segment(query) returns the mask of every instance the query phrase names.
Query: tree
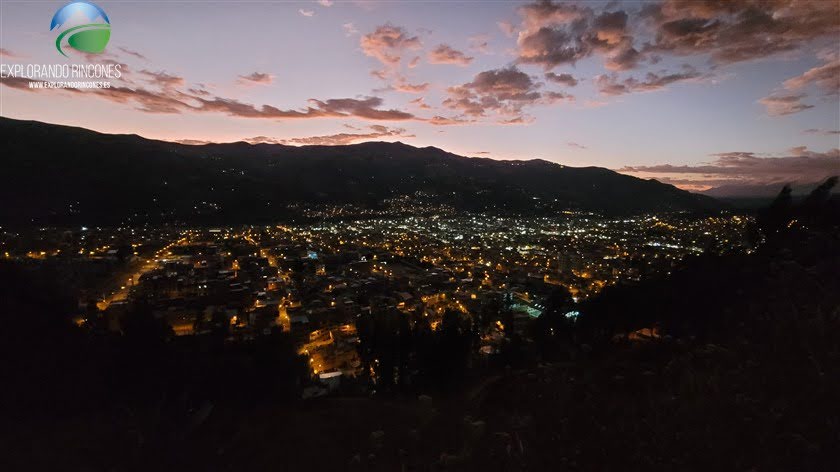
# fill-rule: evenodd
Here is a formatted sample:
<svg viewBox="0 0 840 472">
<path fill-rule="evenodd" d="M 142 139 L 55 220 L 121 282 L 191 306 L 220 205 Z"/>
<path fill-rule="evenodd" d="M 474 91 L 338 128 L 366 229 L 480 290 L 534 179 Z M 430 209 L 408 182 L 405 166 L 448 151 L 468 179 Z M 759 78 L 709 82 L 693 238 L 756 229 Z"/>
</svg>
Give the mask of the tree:
<svg viewBox="0 0 840 472">
<path fill-rule="evenodd" d="M 377 386 L 383 389 L 388 390 L 398 383 L 404 383 L 407 365 L 411 350 L 411 330 L 406 315 L 393 308 L 375 312 L 357 317 L 356 324 L 360 342 L 358 348 L 363 367 L 366 372 L 373 368 Z"/>
<path fill-rule="evenodd" d="M 769 207 L 759 212 L 757 216 L 757 225 L 767 238 L 772 238 L 787 225 L 790 220 L 793 205 L 791 185 L 785 185 Z"/>
<path fill-rule="evenodd" d="M 538 348 L 543 356 L 554 356 L 562 350 L 567 349 L 573 340 L 574 328 L 574 319 L 566 316 L 573 306 L 574 302 L 569 292 L 564 288 L 557 288 L 548 296 L 543 313 L 538 317 L 533 326 L 533 334 Z"/>
</svg>

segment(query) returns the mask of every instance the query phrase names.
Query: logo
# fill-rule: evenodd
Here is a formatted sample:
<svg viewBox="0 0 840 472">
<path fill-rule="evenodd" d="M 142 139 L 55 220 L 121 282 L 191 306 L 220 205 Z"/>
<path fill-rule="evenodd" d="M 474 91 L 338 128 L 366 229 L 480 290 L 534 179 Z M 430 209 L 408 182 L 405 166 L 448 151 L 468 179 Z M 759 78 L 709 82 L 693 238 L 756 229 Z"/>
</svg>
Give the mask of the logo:
<svg viewBox="0 0 840 472">
<path fill-rule="evenodd" d="M 101 53 L 109 42 L 111 30 L 110 21 L 106 13 L 98 6 L 89 2 L 73 2 L 64 6 L 57 11 L 51 21 L 50 30 L 62 31 L 57 37 L 55 43 L 56 48 L 61 55 L 68 57 L 63 49 L 68 47 L 86 53 Z"/>
</svg>

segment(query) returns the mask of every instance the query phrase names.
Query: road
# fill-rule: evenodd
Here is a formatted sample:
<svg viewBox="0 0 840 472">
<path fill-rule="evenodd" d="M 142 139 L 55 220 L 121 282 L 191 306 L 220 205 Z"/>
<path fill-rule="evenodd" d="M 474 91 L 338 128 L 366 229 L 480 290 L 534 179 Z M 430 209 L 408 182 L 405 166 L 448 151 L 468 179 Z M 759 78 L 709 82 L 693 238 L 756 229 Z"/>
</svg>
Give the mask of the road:
<svg viewBox="0 0 840 472">
<path fill-rule="evenodd" d="M 115 282 L 119 284 L 118 289 L 97 302 L 97 307 L 101 310 L 106 310 L 112 303 L 120 301 L 126 300 L 130 292 L 131 287 L 138 282 L 142 275 L 158 267 L 158 263 L 151 259 L 144 261 L 141 266 L 127 277 L 123 274 L 118 275 L 120 278 Z"/>
</svg>

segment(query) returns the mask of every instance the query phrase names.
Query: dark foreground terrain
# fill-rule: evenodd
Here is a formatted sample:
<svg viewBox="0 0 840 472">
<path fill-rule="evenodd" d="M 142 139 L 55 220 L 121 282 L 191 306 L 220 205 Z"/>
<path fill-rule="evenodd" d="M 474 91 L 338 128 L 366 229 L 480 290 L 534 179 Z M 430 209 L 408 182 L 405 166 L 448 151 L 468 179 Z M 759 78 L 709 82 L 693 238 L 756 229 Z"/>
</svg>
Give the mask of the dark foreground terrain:
<svg viewBox="0 0 840 472">
<path fill-rule="evenodd" d="M 374 395 L 354 393 L 304 401 L 288 381 L 295 369 L 280 334 L 269 344 L 259 344 L 233 352 L 212 341 L 183 344 L 159 341 L 155 326 L 141 320 L 122 337 L 101 339 L 44 316 L 60 307 L 44 287 L 6 279 L 3 285 L 4 413 L 0 459 L 3 470 L 382 470 L 810 470 L 837 470 L 840 427 L 840 238 L 836 209 L 824 198 L 809 199 L 795 207 L 783 195 L 759 219 L 763 243 L 753 255 L 697 256 L 669 277 L 630 288 L 612 288 L 581 307 L 582 315 L 574 325 L 546 310 L 530 339 L 510 339 L 510 349 L 493 362 L 474 362 L 454 383 L 409 387 Z M 622 335 L 648 327 L 647 335 Z M 41 289 L 44 297 L 26 297 Z"/>
</svg>

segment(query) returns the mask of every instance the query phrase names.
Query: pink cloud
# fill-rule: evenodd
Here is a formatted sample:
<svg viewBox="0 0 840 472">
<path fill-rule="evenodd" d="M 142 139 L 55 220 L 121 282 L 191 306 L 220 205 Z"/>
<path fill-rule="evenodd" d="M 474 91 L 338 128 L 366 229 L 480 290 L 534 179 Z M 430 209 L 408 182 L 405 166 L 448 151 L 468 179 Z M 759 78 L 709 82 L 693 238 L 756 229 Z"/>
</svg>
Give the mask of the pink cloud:
<svg viewBox="0 0 840 472">
<path fill-rule="evenodd" d="M 692 67 L 685 64 L 681 72 L 666 72 L 656 73 L 650 72 L 645 75 L 644 79 L 640 80 L 630 77 L 620 80 L 617 74 L 601 75 L 595 78 L 595 84 L 601 94 L 606 95 L 621 95 L 629 93 L 654 91 L 661 90 L 669 85 L 680 82 L 693 81 L 700 81 L 709 77 L 701 73 Z"/>
<path fill-rule="evenodd" d="M 274 76 L 268 73 L 254 72 L 247 75 L 242 75 L 238 76 L 238 80 L 242 83 L 247 84 L 260 84 L 265 85 L 270 84 L 274 81 Z"/>
<path fill-rule="evenodd" d="M 649 166 L 632 166 L 619 169 L 620 172 L 642 177 L 669 178 L 678 180 L 682 183 L 692 183 L 699 189 L 714 187 L 735 183 L 742 185 L 758 185 L 794 183 L 809 183 L 823 180 L 840 172 L 840 149 L 835 148 L 824 152 L 814 152 L 803 145 L 792 149 L 780 157 L 764 157 L 751 152 L 731 152 L 714 154 L 715 161 L 707 164 L 692 166 L 683 165 L 675 166 L 670 164 Z"/>
<path fill-rule="evenodd" d="M 416 137 L 412 134 L 407 134 L 405 129 L 401 128 L 390 128 L 379 125 L 368 126 L 369 131 L 365 133 L 340 133 L 327 135 L 293 138 L 278 140 L 282 144 L 305 145 L 344 145 L 364 141 L 395 137 L 404 138 L 411 138 Z"/>
<path fill-rule="evenodd" d="M 392 67 L 400 63 L 405 51 L 420 49 L 422 43 L 418 37 L 409 35 L 403 28 L 389 24 L 385 24 L 377 27 L 374 31 L 363 36 L 360 40 L 360 46 L 365 54 L 376 59 L 384 65 Z"/>
<path fill-rule="evenodd" d="M 767 114 L 771 116 L 784 116 L 800 112 L 809 109 L 814 108 L 814 106 L 809 104 L 803 103 L 801 100 L 807 96 L 803 93 L 798 94 L 785 93 L 781 94 L 773 94 L 759 100 L 759 102 L 766 107 Z"/>
<path fill-rule="evenodd" d="M 467 66 L 472 62 L 474 58 L 467 55 L 460 51 L 454 49 L 450 46 L 445 44 L 441 44 L 428 53 L 428 59 L 429 63 L 434 64 L 453 64 L 463 66 Z"/>
<path fill-rule="evenodd" d="M 527 74 L 514 67 L 502 69 L 490 70 L 477 74 L 472 81 L 459 86 L 448 88 L 448 98 L 442 103 L 447 107 L 473 117 L 485 116 L 488 111 L 506 115 L 521 115 L 523 107 L 536 103 L 542 98 L 542 94 L 538 91 L 539 85 Z"/>
</svg>

